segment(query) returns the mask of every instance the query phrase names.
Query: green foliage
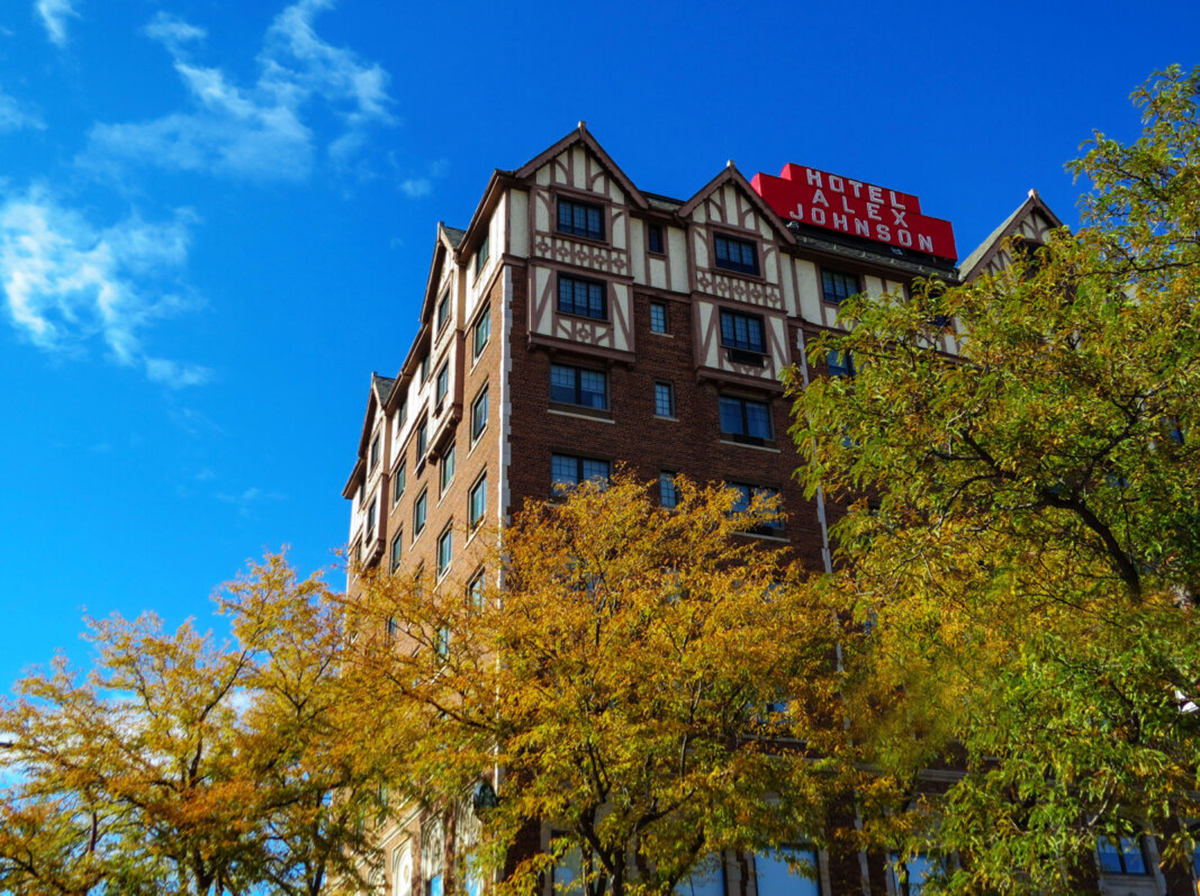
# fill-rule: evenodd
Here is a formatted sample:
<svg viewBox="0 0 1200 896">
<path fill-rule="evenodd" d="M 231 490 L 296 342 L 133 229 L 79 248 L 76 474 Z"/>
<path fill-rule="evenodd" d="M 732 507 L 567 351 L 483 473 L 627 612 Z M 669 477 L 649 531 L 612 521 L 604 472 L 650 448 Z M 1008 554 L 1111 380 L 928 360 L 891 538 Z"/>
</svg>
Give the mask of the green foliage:
<svg viewBox="0 0 1200 896">
<path fill-rule="evenodd" d="M 505 893 L 529 892 L 533 877 L 570 852 L 582 862 L 573 889 L 591 894 L 668 893 L 700 863 L 722 849 L 772 846 L 820 835 L 828 794 L 845 785 L 832 763 L 815 757 L 844 733 L 835 709 L 834 625 L 784 557 L 737 533 L 769 519 L 773 512 L 757 497 L 747 514 L 732 513 L 734 493 L 678 480 L 679 505 L 671 511 L 655 504 L 646 485 L 621 475 L 607 489 L 583 484 L 557 505 L 528 504 L 488 562 L 491 583 L 478 602 L 452 581 L 432 588 L 410 577 L 376 577 L 348 608 L 360 631 L 356 647 L 376 676 L 382 724 L 407 733 L 408 798 L 433 809 L 459 806 L 475 782 L 499 774 L 500 804 L 486 815 L 479 838 L 462 846 L 483 868 L 500 866 L 519 833 L 544 824 L 556 833 L 551 854 L 525 858 L 502 885 Z"/>
<path fill-rule="evenodd" d="M 1093 182 L 1080 231 L 1055 233 L 1043 249 L 1014 248 L 1011 268 L 963 286 L 919 282 L 909 297 L 855 298 L 839 310 L 850 332 L 817 340 L 811 352 L 851 351 L 860 373 L 796 388 L 794 437 L 807 462 L 799 473 L 807 485 L 855 503 L 836 529 L 839 571 L 827 590 L 846 617 L 847 704 L 853 730 L 883 774 L 870 795 L 868 832 L 902 850 L 957 850 L 964 864 L 944 885 L 958 891 L 1056 892 L 1073 886 L 1080 868 L 1089 868 L 1096 835 L 1154 829 L 1175 861 L 1192 846 L 1179 821 L 1195 818 L 1200 714 L 1186 709 L 1200 698 L 1200 640 L 1194 606 L 1200 586 L 1200 225 L 1200 68 L 1185 76 L 1175 67 L 1133 95 L 1143 111 L 1144 137 L 1127 147 L 1098 133 L 1070 169 Z M 920 768 L 965 763 L 966 777 L 938 799 L 916 799 Z M 959 356 L 938 351 L 939 314 L 955 319 Z"/>
</svg>

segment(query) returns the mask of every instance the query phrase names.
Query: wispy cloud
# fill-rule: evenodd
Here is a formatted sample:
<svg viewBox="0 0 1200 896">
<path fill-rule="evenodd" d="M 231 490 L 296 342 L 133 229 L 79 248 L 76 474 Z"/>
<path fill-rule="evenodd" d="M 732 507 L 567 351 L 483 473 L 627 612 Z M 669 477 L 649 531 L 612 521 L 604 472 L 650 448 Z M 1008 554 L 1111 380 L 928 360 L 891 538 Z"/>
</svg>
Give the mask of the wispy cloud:
<svg viewBox="0 0 1200 896">
<path fill-rule="evenodd" d="M 390 76 L 378 65 L 361 60 L 352 50 L 331 45 L 315 33 L 314 17 L 333 5 L 333 0 L 300 0 L 282 11 L 268 28 L 257 60 L 260 74 L 252 84 L 238 85 L 220 68 L 201 65 L 192 58 L 191 47 L 205 38 L 205 31 L 180 19 L 160 13 L 145 29 L 148 35 L 164 44 L 188 92 L 189 108 L 148 122 L 99 124 L 91 130 L 86 161 L 105 163 L 139 162 L 175 169 L 262 181 L 297 181 L 309 177 L 322 144 L 336 166 L 345 167 L 366 146 L 369 127 L 395 123 L 387 87 Z M 318 135 L 312 112 L 319 102 L 341 123 L 335 134 Z"/>
<path fill-rule="evenodd" d="M 0 87 L 0 133 L 30 128 L 40 129 L 46 127 L 39 116 L 26 109 Z"/>
<path fill-rule="evenodd" d="M 256 487 L 250 487 L 237 494 L 223 493 L 217 493 L 215 497 L 220 501 L 233 505 L 237 508 L 239 516 L 248 519 L 257 517 L 254 510 L 265 502 L 276 502 L 284 499 L 284 495 L 273 492 L 266 492 Z"/>
<path fill-rule="evenodd" d="M 92 341 L 101 341 L 114 363 L 142 368 L 147 378 L 173 388 L 202 383 L 211 375 L 207 368 L 153 356 L 144 349 L 141 333 L 153 322 L 193 305 L 179 286 L 179 274 L 187 261 L 190 213 L 181 211 L 164 223 L 145 222 L 136 214 L 109 227 L 97 227 L 80 213 L 64 206 L 43 187 L 0 200 L 0 290 L 14 328 L 39 348 L 53 353 L 82 355 Z"/>
<path fill-rule="evenodd" d="M 36 0 L 34 7 L 35 11 L 40 18 L 50 40 L 59 47 L 65 46 L 68 40 L 67 25 L 68 19 L 79 16 L 78 12 L 74 7 L 71 0 Z"/>
</svg>

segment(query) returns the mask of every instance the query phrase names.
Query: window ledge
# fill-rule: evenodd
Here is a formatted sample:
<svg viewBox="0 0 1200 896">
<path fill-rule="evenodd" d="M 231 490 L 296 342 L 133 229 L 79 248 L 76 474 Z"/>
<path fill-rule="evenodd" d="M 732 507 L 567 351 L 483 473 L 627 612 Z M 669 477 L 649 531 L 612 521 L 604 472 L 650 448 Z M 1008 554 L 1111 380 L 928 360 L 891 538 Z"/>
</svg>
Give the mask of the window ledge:
<svg viewBox="0 0 1200 896">
<path fill-rule="evenodd" d="M 755 450 L 764 451 L 777 454 L 782 453 L 779 448 L 768 445 L 757 445 L 721 438 L 720 443 L 724 445 L 728 445 Z"/>
<path fill-rule="evenodd" d="M 670 333 L 666 333 L 653 330 L 649 330 L 650 334 L 657 337 L 672 339 L 674 338 L 674 334 Z"/>
<path fill-rule="evenodd" d="M 592 414 L 563 410 L 554 407 L 548 408 L 548 413 L 555 415 L 570 417 L 608 424 L 615 424 L 615 420 L 610 416 L 597 416 Z"/>
<path fill-rule="evenodd" d="M 654 414 L 654 419 L 663 421 L 672 422 L 679 422 L 679 418 L 675 416 L 669 416 Z"/>
<path fill-rule="evenodd" d="M 749 538 L 782 543 L 789 543 L 791 539 L 784 535 L 780 535 L 746 531 L 739 531 L 736 534 Z"/>
</svg>

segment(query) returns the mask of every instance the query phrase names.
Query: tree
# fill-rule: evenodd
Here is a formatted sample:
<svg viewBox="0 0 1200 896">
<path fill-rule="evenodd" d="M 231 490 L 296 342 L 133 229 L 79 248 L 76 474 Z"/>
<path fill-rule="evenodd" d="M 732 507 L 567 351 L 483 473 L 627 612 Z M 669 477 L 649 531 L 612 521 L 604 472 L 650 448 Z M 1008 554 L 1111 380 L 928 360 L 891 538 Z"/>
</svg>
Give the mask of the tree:
<svg viewBox="0 0 1200 896">
<path fill-rule="evenodd" d="M 359 819 L 377 806 L 377 774 L 365 754 L 345 751 L 341 696 L 354 682 L 341 674 L 344 643 L 328 590 L 317 577 L 300 582 L 281 557 L 270 557 L 218 597 L 232 617 L 236 643 L 221 646 L 186 623 L 173 634 L 164 632 L 158 618 L 89 620 L 90 638 L 98 652 L 95 668 L 83 678 L 60 657 L 48 672 L 31 674 L 18 684 L 19 698 L 0 704 L 1 762 L 6 778 L 0 806 L 0 891 L 19 893 L 241 893 L 265 883 L 279 893 L 322 893 L 329 873 L 351 877 L 373 857 Z"/>
<path fill-rule="evenodd" d="M 703 489 L 678 478 L 678 507 L 657 507 L 646 486 L 623 474 L 610 485 L 584 484 L 553 504 L 528 503 L 488 561 L 489 584 L 429 583 L 419 576 L 375 576 L 348 606 L 362 662 L 379 683 L 371 687 L 379 726 L 406 732 L 407 798 L 432 811 L 463 815 L 465 798 L 480 781 L 498 782 L 499 804 L 483 811 L 482 833 L 456 851 L 474 855 L 459 877 L 500 868 L 513 856 L 504 885 L 509 893 L 527 892 L 533 875 L 574 862 L 572 888 L 590 894 L 669 893 L 678 882 L 726 848 L 769 848 L 821 835 L 827 796 L 845 783 L 820 751 L 843 730 L 834 712 L 835 656 L 832 618 L 812 605 L 800 572 L 782 555 L 739 533 L 767 523 L 774 514 L 760 495 L 745 514 L 733 512 L 736 495 L 717 486 Z M 549 854 L 513 853 L 519 835 L 544 824 L 555 834 Z"/>
<path fill-rule="evenodd" d="M 1089 867 L 1097 838 L 1156 831 L 1170 862 L 1191 854 L 1192 836 L 1180 822 L 1200 817 L 1194 796 L 1200 753 L 1200 640 L 1194 604 L 1200 589 L 1200 403 L 1200 73 L 1171 68 L 1133 95 L 1143 112 L 1144 136 L 1128 147 L 1097 133 L 1071 171 L 1092 181 L 1079 231 L 1055 233 L 1046 247 L 1015 246 L 1013 267 L 962 286 L 918 283 L 909 297 L 855 298 L 838 312 L 851 331 L 817 341 L 812 353 L 851 352 L 859 375 L 817 381 L 804 391 L 793 381 L 796 442 L 808 463 L 798 472 L 810 490 L 822 487 L 853 505 L 836 528 L 839 567 L 826 589 L 846 619 L 847 707 L 854 734 L 881 772 L 875 833 L 899 852 L 957 851 L 963 863 L 944 883 L 959 890 L 1062 891 Z M 913 802 L 918 770 L 942 762 L 965 765 L 965 777 L 941 799 Z M 934 347 L 947 317 L 955 320 L 961 352 L 951 358 Z"/>
</svg>

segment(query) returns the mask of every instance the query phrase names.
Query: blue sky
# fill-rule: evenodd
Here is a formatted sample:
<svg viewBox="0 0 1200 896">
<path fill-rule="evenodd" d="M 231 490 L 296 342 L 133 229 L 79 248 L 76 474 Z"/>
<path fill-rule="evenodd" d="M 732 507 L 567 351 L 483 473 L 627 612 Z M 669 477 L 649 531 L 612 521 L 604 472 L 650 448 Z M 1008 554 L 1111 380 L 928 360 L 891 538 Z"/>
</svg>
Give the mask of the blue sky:
<svg viewBox="0 0 1200 896">
<path fill-rule="evenodd" d="M 1177 2 L 1140 18 L 1126 3 L 790 3 L 430 4 L 311 0 L 9 0 L 0 7 L 0 307 L 0 614 L 0 677 L 5 684 L 61 647 L 82 658 L 81 616 L 156 609 L 171 626 L 192 615 L 209 625 L 209 593 L 253 557 L 287 543 L 304 570 L 330 564 L 347 534 L 347 508 L 339 493 L 353 463 L 370 371 L 394 373 L 414 332 L 437 220 L 465 227 L 493 168 L 516 168 L 583 120 L 620 165 L 645 190 L 686 199 L 733 158 L 746 176 L 794 161 L 919 195 L 924 213 L 951 220 L 963 256 L 1034 188 L 1070 223 L 1079 191 L 1062 169 L 1094 127 L 1130 140 L 1138 127 L 1127 94 L 1159 67 L 1197 64 L 1200 6 Z"/>
</svg>

